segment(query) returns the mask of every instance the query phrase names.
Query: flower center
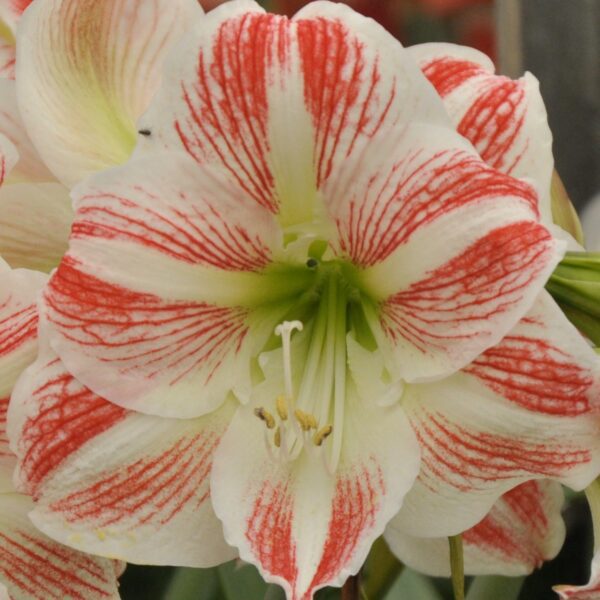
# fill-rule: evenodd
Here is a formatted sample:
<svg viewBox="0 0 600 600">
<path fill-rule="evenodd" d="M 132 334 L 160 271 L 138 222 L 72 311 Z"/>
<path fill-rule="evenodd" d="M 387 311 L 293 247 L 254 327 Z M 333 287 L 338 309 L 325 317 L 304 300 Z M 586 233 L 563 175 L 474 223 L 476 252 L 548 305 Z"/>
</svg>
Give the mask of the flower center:
<svg viewBox="0 0 600 600">
<path fill-rule="evenodd" d="M 294 460 L 305 450 L 322 456 L 329 471 L 333 473 L 338 463 L 342 445 L 344 411 L 346 402 L 348 361 L 347 336 L 352 327 L 350 316 L 358 310 L 360 303 L 356 294 L 338 263 L 318 264 L 308 261 L 307 267 L 321 269 L 317 284 L 295 309 L 302 319 L 285 320 L 275 328 L 275 334 L 280 337 L 281 345 L 277 353 L 279 364 L 276 376 L 281 383 L 281 393 L 261 404 L 255 411 L 256 416 L 264 422 L 266 441 L 270 453 L 284 460 Z"/>
</svg>

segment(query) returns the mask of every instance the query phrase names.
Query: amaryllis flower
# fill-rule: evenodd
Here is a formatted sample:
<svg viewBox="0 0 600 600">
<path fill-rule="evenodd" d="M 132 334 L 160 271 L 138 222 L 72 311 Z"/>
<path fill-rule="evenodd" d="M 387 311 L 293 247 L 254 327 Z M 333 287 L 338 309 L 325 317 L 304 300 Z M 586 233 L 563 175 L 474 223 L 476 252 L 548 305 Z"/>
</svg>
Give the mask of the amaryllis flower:
<svg viewBox="0 0 600 600">
<path fill-rule="evenodd" d="M 470 141 L 489 165 L 507 174 L 532 181 L 535 185 L 539 195 L 539 209 L 546 224 L 552 223 L 550 192 L 554 162 L 552 152 L 552 135 L 548 124 L 546 111 L 537 80 L 530 72 L 517 80 L 495 74 L 494 64 L 486 55 L 472 48 L 444 43 L 428 43 L 410 47 L 408 51 L 417 62 L 440 96 L 448 113 L 458 132 Z"/>
<path fill-rule="evenodd" d="M 462 534 L 464 554 L 464 570 L 467 575 L 478 575 L 501 574 L 507 576 L 516 576 L 528 574 L 558 554 L 565 537 L 565 527 L 561 514 L 563 495 L 561 485 L 550 481 L 528 481 L 507 492 L 500 498 L 482 521 Z M 403 563 L 414 569 L 432 576 L 449 576 L 451 571 L 449 546 L 447 538 L 421 538 L 407 535 L 392 525 L 387 528 L 385 536 L 391 550 Z"/>
<path fill-rule="evenodd" d="M 8 598 L 44 598 L 60 600 L 67 598 L 117 598 L 117 576 L 122 572 L 123 564 L 104 558 L 88 556 L 51 540 L 36 529 L 27 516 L 34 506 L 31 498 L 16 491 L 12 483 L 12 472 L 17 460 L 9 449 L 6 431 L 6 420 L 9 398 L 14 383 L 25 367 L 34 360 L 37 353 L 37 296 L 46 278 L 42 273 L 23 269 L 13 270 L 0 258 L 0 540 L 0 596 Z M 3 173 L 16 159 L 16 152 L 5 138 L 1 138 Z"/>
<path fill-rule="evenodd" d="M 76 213 L 68 252 L 43 293 L 42 354 L 18 382 L 10 406 L 9 434 L 19 459 L 18 482 L 38 500 L 31 517 L 42 531 L 74 547 L 139 562 L 209 566 L 235 553 L 258 566 L 266 579 L 282 584 L 291 599 L 310 599 L 317 588 L 339 584 L 361 566 L 371 544 L 401 507 L 395 525 L 409 535 L 446 536 L 474 526 L 502 494 L 530 478 L 552 477 L 580 488 L 598 474 L 597 358 L 542 289 L 564 247 L 542 223 L 537 189 L 487 165 L 450 123 L 442 103 L 409 55 L 379 26 L 342 5 L 317 1 L 291 19 L 265 14 L 253 1 L 224 3 L 201 20 L 169 58 L 161 89 L 138 126 L 145 132 L 132 162 L 89 178 L 74 191 Z"/>
<path fill-rule="evenodd" d="M 134 123 L 147 106 L 159 83 L 163 61 L 169 49 L 203 12 L 193 0 L 135 2 L 51 0 L 33 3 L 22 19 L 21 14 L 30 2 L 0 2 L 1 16 L 11 27 L 11 36 L 15 35 L 20 64 L 15 82 L 7 78 L 0 79 L 0 131 L 18 148 L 19 160 L 0 192 L 0 254 L 13 266 L 48 271 L 55 267 L 64 253 L 73 215 L 68 188 L 93 171 L 123 162 L 129 157 L 138 134 Z"/>
</svg>

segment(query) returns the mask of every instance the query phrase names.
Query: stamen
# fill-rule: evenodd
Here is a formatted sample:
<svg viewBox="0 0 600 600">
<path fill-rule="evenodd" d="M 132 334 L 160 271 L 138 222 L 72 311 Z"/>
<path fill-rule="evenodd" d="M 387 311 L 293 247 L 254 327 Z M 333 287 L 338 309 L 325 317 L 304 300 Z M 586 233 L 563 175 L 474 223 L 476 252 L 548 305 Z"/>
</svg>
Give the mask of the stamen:
<svg viewBox="0 0 600 600">
<path fill-rule="evenodd" d="M 262 407 L 259 407 L 254 410 L 254 414 L 265 423 L 268 429 L 273 429 L 276 424 L 274 417 L 267 410 Z"/>
<path fill-rule="evenodd" d="M 284 395 L 279 395 L 276 400 L 276 406 L 277 412 L 282 421 L 286 421 L 288 418 L 288 412 L 286 399 Z"/>
<path fill-rule="evenodd" d="M 281 429 L 282 428 L 278 427 L 277 428 L 274 435 L 274 445 L 278 448 L 282 447 L 281 446 Z"/>
<path fill-rule="evenodd" d="M 293 389 L 291 371 L 291 333 L 295 330 L 302 331 L 303 325 L 300 321 L 294 320 L 296 321 L 285 321 L 277 326 L 275 329 L 275 334 L 282 337 L 282 346 L 284 374 L 285 391 L 288 398 L 293 398 Z"/>
<path fill-rule="evenodd" d="M 318 425 L 316 418 L 311 414 L 305 412 L 297 408 L 294 413 L 298 422 L 300 425 L 302 430 L 306 432 L 312 429 L 317 429 Z"/>
<path fill-rule="evenodd" d="M 333 429 L 333 425 L 327 425 L 314 434 L 313 441 L 316 446 L 321 446 L 326 438 L 332 433 Z"/>
</svg>

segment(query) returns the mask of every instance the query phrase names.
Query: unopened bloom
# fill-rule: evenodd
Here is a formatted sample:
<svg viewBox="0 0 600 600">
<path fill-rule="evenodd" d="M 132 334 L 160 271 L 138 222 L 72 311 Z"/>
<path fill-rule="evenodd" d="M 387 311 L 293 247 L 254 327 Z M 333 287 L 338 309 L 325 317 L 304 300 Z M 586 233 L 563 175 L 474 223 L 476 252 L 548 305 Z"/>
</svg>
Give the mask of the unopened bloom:
<svg viewBox="0 0 600 600">
<path fill-rule="evenodd" d="M 75 216 L 69 250 L 43 293 L 43 353 L 18 383 L 11 404 L 9 431 L 19 458 L 18 481 L 39 501 L 31 517 L 44 532 L 72 546 L 141 562 L 209 566 L 238 552 L 295 600 L 311 598 L 316 588 L 339 583 L 361 566 L 371 544 L 401 507 L 395 525 L 408 534 L 438 536 L 459 533 L 481 519 L 504 492 L 532 477 L 554 477 L 580 488 L 598 473 L 598 424 L 589 416 L 597 400 L 597 358 L 542 289 L 564 249 L 541 222 L 539 199 L 533 186 L 490 167 L 454 129 L 441 102 L 410 57 L 384 30 L 341 5 L 314 2 L 290 20 L 263 13 L 253 1 L 241 0 L 223 5 L 206 16 L 171 55 L 160 92 L 139 124 L 146 134 L 128 165 L 93 176 L 75 189 Z"/>
</svg>

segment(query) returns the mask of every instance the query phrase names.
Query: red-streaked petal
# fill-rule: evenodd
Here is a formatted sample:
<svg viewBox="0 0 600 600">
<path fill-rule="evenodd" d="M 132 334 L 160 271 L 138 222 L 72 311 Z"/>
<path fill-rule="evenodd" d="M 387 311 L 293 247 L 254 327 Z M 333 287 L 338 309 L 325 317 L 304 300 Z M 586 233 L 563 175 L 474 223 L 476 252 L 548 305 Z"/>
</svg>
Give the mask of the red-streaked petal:
<svg viewBox="0 0 600 600">
<path fill-rule="evenodd" d="M 245 201 L 242 193 L 206 168 L 201 169 L 184 154 L 141 158 L 124 167 L 97 175 L 76 190 L 76 216 L 72 230 L 70 250 L 47 287 L 43 310 L 50 324 L 52 344 L 71 372 L 98 394 L 126 407 L 164 416 L 191 417 L 209 412 L 224 401 L 228 389 L 246 385 L 249 375 L 246 351 L 254 341 L 248 334 L 248 309 L 239 307 L 247 292 L 257 299 L 265 295 L 261 277 L 256 271 L 269 262 L 270 248 L 279 233 L 269 212 Z M 273 315 L 274 323 L 267 328 L 270 336 L 278 315 Z"/>
<path fill-rule="evenodd" d="M 419 458 L 418 447 L 400 407 L 376 408 L 359 399 L 351 389 L 346 402 L 343 430 L 341 461 L 333 476 L 325 469 L 321 455 L 313 455 L 308 447 L 294 463 L 283 462 L 267 452 L 264 437 L 264 424 L 253 415 L 251 406 L 241 407 L 216 452 L 211 482 L 211 492 L 216 513 L 223 522 L 227 541 L 238 548 L 241 558 L 257 565 L 264 577 L 283 586 L 290 600 L 310 600 L 316 590 L 326 585 L 339 585 L 361 567 L 371 544 L 398 509 L 418 470 Z"/>
<path fill-rule="evenodd" d="M 377 135 L 413 120 L 447 123 L 443 108 L 396 40 L 374 23 L 340 4 L 317 1 L 299 12 L 292 20 L 266 13 L 253 1 L 228 2 L 209 13 L 187 42 L 172 55 L 165 84 L 140 124 L 154 133 L 143 144 L 150 148 L 159 143 L 186 150 L 200 163 L 218 163 L 257 203 L 279 214 L 282 222 L 293 226 L 313 219 L 318 203 L 317 188 L 340 186 L 339 168 L 348 157 L 360 157 L 373 150 Z"/>
<path fill-rule="evenodd" d="M 34 360 L 37 352 L 37 335 L 38 317 L 36 304 L 38 295 L 46 280 L 46 276 L 41 273 L 22 269 L 12 270 L 0 258 L 0 398 L 8 397 L 15 382 L 24 368 Z"/>
<path fill-rule="evenodd" d="M 466 365 L 484 350 L 498 342 L 530 307 L 560 258 L 563 248 L 538 221 L 536 193 L 531 186 L 488 167 L 455 133 L 417 124 L 404 130 L 393 153 L 385 153 L 376 175 L 359 180 L 331 210 L 338 229 L 340 251 L 364 269 L 358 274 L 369 295 L 381 300 L 372 317 L 379 319 L 394 354 L 400 377 L 412 381 L 446 375 Z"/>
<path fill-rule="evenodd" d="M 528 479 L 547 478 L 557 480 L 576 489 L 582 489 L 597 476 L 600 465 L 600 420 L 598 408 L 599 359 L 550 298 L 544 293 L 530 312 L 500 344 L 486 353 L 468 369 L 439 383 L 418 385 L 410 388 L 404 405 L 421 445 L 423 455 L 422 469 L 416 484 L 407 497 L 396 524 L 408 534 L 420 536 L 447 536 L 463 531 L 482 518 L 501 494 Z M 444 506 L 442 518 L 439 506 Z"/>
<path fill-rule="evenodd" d="M 13 34 L 16 30 L 16 26 L 23 13 L 31 3 L 33 0 L 2 0 L 0 3 L 0 19 L 9 27 Z"/>
<path fill-rule="evenodd" d="M 550 207 L 550 187 L 553 167 L 552 138 L 543 101 L 540 94 L 538 81 L 529 73 L 517 80 L 494 74 L 494 65 L 485 55 L 473 49 L 454 45 L 433 43 L 414 46 L 409 50 L 442 98 L 450 116 L 459 133 L 471 141 L 487 163 L 505 173 L 534 181 L 540 195 L 540 210 L 546 223 L 552 223 Z"/>
<path fill-rule="evenodd" d="M 0 77 L 3 78 L 14 79 L 15 75 L 16 51 L 14 44 L 5 40 L 0 37 Z"/>
<path fill-rule="evenodd" d="M 0 255 L 14 268 L 25 268 L 47 272 L 56 267 L 67 250 L 69 234 L 73 217 L 73 212 L 68 191 L 61 183 L 13 183 L 2 186 L 0 190 Z"/>
<path fill-rule="evenodd" d="M 36 529 L 29 520 L 28 514 L 33 508 L 33 502 L 26 496 L 15 493 L 0 493 L 0 582 L 5 586 L 12 600 L 29 600 L 33 599 L 56 600 L 91 598 L 95 600 L 119 600 L 117 579 L 124 566 L 115 561 L 83 554 L 53 541 Z"/>
<path fill-rule="evenodd" d="M 37 502 L 31 517 L 36 526 L 56 540 L 83 551 L 106 556 L 118 557 L 130 562 L 206 567 L 231 559 L 236 553 L 224 543 L 220 524 L 214 515 L 209 496 L 209 476 L 214 452 L 235 408 L 231 402 L 209 416 L 190 420 L 174 420 L 147 416 L 128 411 L 102 399 L 83 386 L 68 373 L 58 358 L 47 349 L 24 374 L 13 392 L 9 417 L 9 434 L 18 459 L 16 478 L 20 489 L 33 495 Z"/>
<path fill-rule="evenodd" d="M 90 173 L 126 161 L 136 143 L 137 133 L 135 122 L 146 109 L 160 83 L 163 61 L 169 50 L 202 15 L 200 5 L 193 0 L 149 0 L 141 3 L 136 0 L 51 0 L 33 4 L 20 22 L 17 35 L 17 50 L 19 57 L 16 77 L 20 109 L 28 131 L 40 154 L 57 178 L 70 187 Z"/>
<path fill-rule="evenodd" d="M 553 559 L 560 549 L 565 538 L 565 526 L 561 516 L 563 493 L 560 484 L 548 481 L 531 481 L 522 484 L 506 493 L 498 500 L 483 520 L 472 528 L 462 533 L 465 569 L 465 574 L 476 575 L 492 574 L 510 576 L 525 575 L 540 567 L 544 561 Z M 416 570 L 432 576 L 450 576 L 449 546 L 447 538 L 420 538 L 407 535 L 395 527 L 393 519 L 386 530 L 385 537 L 391 549 L 403 563 Z"/>
</svg>

